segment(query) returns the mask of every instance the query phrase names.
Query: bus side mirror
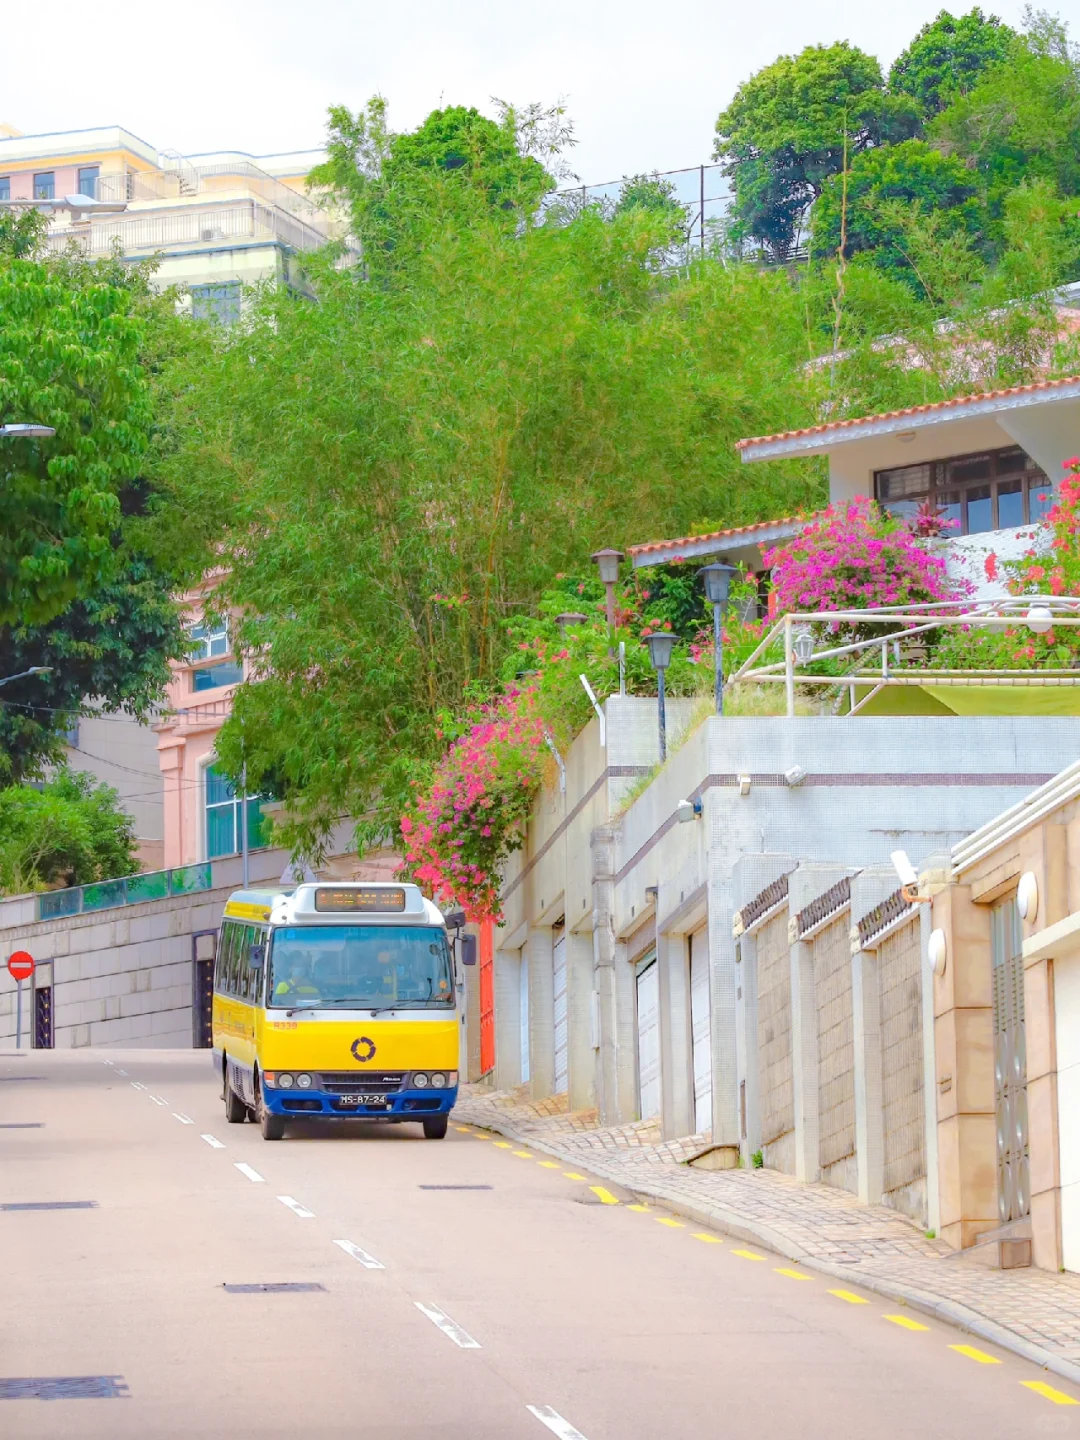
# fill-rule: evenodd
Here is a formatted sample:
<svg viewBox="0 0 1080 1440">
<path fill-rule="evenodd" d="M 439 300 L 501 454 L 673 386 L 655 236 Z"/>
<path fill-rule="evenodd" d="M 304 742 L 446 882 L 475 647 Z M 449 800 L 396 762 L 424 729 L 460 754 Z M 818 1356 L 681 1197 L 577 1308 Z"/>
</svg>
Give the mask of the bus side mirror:
<svg viewBox="0 0 1080 1440">
<path fill-rule="evenodd" d="M 258 970 L 263 968 L 265 961 L 266 948 L 265 944 L 255 944 L 250 947 L 249 956 L 249 965 L 251 969 Z"/>
<path fill-rule="evenodd" d="M 477 936 L 472 934 L 463 934 L 460 939 L 461 949 L 461 961 L 464 966 L 475 966 L 477 962 L 478 944 Z"/>
<path fill-rule="evenodd" d="M 446 912 L 444 916 L 444 922 L 447 928 L 457 930 L 462 929 L 467 924 L 465 911 L 462 909 Z"/>
</svg>

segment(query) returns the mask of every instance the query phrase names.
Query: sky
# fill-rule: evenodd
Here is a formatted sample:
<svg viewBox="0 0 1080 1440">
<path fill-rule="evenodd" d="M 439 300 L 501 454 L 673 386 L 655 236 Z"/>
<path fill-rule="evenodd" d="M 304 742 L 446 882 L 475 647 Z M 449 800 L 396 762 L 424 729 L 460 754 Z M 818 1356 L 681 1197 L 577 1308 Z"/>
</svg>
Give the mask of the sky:
<svg viewBox="0 0 1080 1440">
<path fill-rule="evenodd" d="M 439 104 L 466 104 L 492 113 L 491 96 L 518 103 L 566 103 L 579 139 L 569 161 L 582 182 L 598 183 L 637 173 L 678 169 L 710 161 L 714 121 L 741 81 L 780 54 L 844 38 L 877 56 L 885 69 L 944 0 L 767 0 L 683 0 L 669 9 L 653 0 L 305 0 L 186 0 L 180 5 L 137 5 L 131 0 L 50 0 L 48 6 L 9 4 L 4 19 L 4 53 L 21 61 L 5 65 L 0 90 L 0 119 L 29 134 L 120 124 L 155 147 L 190 155 L 218 149 L 263 154 L 315 148 L 324 141 L 326 109 L 333 103 L 357 109 L 375 92 L 388 98 L 392 129 L 412 129 Z M 1080 36 L 1080 0 L 1042 0 Z M 1022 0 L 984 0 L 985 9 L 1018 26 Z"/>
</svg>

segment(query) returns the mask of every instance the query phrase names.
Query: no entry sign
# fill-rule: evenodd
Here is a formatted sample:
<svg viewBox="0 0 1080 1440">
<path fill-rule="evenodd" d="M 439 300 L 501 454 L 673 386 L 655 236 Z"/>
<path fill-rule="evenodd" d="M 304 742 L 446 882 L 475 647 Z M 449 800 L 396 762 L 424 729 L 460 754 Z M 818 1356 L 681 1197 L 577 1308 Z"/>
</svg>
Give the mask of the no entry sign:
<svg viewBox="0 0 1080 1440">
<path fill-rule="evenodd" d="M 17 981 L 22 981 L 28 979 L 33 975 L 35 967 L 34 958 L 26 951 L 16 951 L 10 957 L 7 963 L 7 967 L 12 977 Z"/>
</svg>

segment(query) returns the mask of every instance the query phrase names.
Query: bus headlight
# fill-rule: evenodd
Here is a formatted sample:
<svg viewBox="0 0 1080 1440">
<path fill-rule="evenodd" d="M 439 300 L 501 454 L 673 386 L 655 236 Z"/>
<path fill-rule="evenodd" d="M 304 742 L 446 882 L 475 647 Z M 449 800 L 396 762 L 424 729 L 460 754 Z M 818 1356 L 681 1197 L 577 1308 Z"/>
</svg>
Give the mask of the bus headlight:
<svg viewBox="0 0 1080 1440">
<path fill-rule="evenodd" d="M 294 1083 L 294 1079 L 292 1075 L 288 1073 L 280 1073 L 277 1078 L 277 1086 L 280 1088 L 291 1088 Z"/>
<path fill-rule="evenodd" d="M 431 1085 L 435 1088 L 444 1088 L 446 1084 L 446 1075 L 440 1072 L 433 1072 L 430 1078 Z"/>
<path fill-rule="evenodd" d="M 296 1076 L 296 1083 L 299 1088 L 310 1088 L 312 1084 L 312 1078 L 310 1074 L 302 1073 Z"/>
<path fill-rule="evenodd" d="M 416 1072 L 413 1076 L 413 1084 L 414 1088 L 426 1088 L 429 1082 L 427 1074 L 423 1072 Z"/>
</svg>

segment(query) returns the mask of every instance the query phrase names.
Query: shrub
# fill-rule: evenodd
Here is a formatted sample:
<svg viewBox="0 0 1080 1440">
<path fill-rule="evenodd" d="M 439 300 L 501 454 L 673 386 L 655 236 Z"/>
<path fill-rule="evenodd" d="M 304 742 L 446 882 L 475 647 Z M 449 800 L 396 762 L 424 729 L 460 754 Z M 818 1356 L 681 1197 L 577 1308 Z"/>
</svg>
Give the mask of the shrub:
<svg viewBox="0 0 1080 1440">
<path fill-rule="evenodd" d="M 120 807 L 118 792 L 83 773 L 63 771 L 39 788 L 21 784 L 0 791 L 0 891 L 12 895 L 63 884 L 76 885 L 125 876 L 138 870 L 132 820 Z"/>
</svg>

